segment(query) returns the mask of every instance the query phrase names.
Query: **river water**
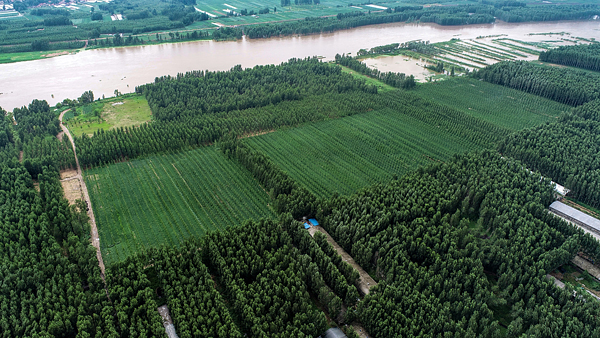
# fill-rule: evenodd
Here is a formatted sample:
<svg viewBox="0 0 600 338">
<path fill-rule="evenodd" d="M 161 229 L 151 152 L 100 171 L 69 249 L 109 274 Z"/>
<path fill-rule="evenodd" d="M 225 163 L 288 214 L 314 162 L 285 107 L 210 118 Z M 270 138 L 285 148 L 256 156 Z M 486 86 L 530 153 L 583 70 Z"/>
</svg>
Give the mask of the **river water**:
<svg viewBox="0 0 600 338">
<path fill-rule="evenodd" d="M 132 92 L 135 86 L 153 81 L 156 76 L 173 75 L 191 70 L 226 70 L 240 63 L 244 67 L 267 64 L 277 64 L 294 57 L 322 56 L 332 60 L 337 53 L 356 53 L 359 49 L 420 39 L 432 42 L 448 41 L 452 38 L 471 39 L 482 36 L 506 34 L 511 38 L 526 41 L 539 41 L 540 37 L 527 35 L 531 33 L 568 32 L 572 36 L 600 39 L 600 21 L 558 22 L 509 24 L 500 22 L 494 24 L 459 26 L 441 26 L 434 24 L 398 23 L 369 26 L 327 34 L 306 36 L 220 42 L 208 41 L 89 50 L 74 54 L 39 60 L 0 65 L 0 106 L 7 110 L 27 104 L 33 99 L 45 99 L 52 105 L 66 98 L 77 99 L 84 91 L 92 90 L 96 97 L 113 96 L 115 89 L 123 93 Z"/>
</svg>

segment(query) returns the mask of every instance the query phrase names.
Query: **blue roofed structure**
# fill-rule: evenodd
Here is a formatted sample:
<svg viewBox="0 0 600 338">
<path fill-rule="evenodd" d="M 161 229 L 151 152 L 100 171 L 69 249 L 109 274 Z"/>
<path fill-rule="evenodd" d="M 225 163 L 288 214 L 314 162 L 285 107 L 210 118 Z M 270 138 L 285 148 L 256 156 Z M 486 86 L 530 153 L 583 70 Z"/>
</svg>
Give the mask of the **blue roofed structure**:
<svg viewBox="0 0 600 338">
<path fill-rule="evenodd" d="M 318 226 L 319 224 L 316 219 L 312 218 L 308 220 L 310 221 L 309 222 L 314 226 Z"/>
<path fill-rule="evenodd" d="M 310 227 L 311 226 L 307 223 L 304 223 L 304 227 L 305 229 L 309 229 Z"/>
</svg>

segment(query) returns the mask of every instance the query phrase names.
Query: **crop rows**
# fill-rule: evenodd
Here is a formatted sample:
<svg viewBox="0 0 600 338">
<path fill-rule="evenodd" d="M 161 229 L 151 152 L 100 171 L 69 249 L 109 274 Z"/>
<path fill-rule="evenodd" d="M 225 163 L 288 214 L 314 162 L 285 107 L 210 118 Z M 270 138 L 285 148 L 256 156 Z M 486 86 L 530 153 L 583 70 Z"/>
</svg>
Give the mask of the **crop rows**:
<svg viewBox="0 0 600 338">
<path fill-rule="evenodd" d="M 212 146 L 187 152 L 158 156 L 91 169 L 85 172 L 86 181 L 91 197 L 101 240 L 101 248 L 105 262 L 110 263 L 122 260 L 146 246 L 163 244 L 175 247 L 191 235 L 200 236 L 208 232 L 239 224 L 248 219 L 257 219 L 272 214 L 267 205 L 268 197 L 253 177 L 238 164 L 228 160 Z"/>
<path fill-rule="evenodd" d="M 483 120 L 514 131 L 535 126 L 553 120 L 564 111 L 568 111 L 571 107 L 554 101 L 513 89 L 471 79 L 464 79 L 457 78 L 425 85 L 418 87 L 418 94 L 437 102 L 446 105 Z"/>
<path fill-rule="evenodd" d="M 482 148 L 473 143 L 455 136 L 438 127 L 423 122 L 399 112 L 387 109 L 309 125 L 291 130 L 286 130 L 247 139 L 248 144 L 268 156 L 294 179 L 320 197 L 330 196 L 335 192 L 342 194 L 348 194 L 373 183 L 387 181 L 395 175 L 399 176 L 420 165 L 424 165 L 436 160 L 446 160 L 453 154 Z"/>
</svg>

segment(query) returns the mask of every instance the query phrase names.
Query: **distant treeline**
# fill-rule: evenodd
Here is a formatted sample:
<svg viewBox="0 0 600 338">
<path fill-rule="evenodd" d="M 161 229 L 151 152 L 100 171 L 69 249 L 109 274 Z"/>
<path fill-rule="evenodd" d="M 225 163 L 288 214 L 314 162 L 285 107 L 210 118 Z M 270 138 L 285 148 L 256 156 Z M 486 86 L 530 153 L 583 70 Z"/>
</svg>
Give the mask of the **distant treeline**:
<svg viewBox="0 0 600 338">
<path fill-rule="evenodd" d="M 267 38 L 272 36 L 301 35 L 330 32 L 375 24 L 399 22 L 409 22 L 436 23 L 442 25 L 458 25 L 491 23 L 498 19 L 509 22 L 542 21 L 587 19 L 600 14 L 600 5 L 567 5 L 545 6 L 523 6 L 523 3 L 507 1 L 501 7 L 483 4 L 458 6 L 433 6 L 429 7 L 417 6 L 400 6 L 393 8 L 389 8 L 381 13 L 370 13 L 361 12 L 339 13 L 336 18 L 324 17 L 308 17 L 303 20 L 245 27 L 244 32 L 249 38 Z"/>
<path fill-rule="evenodd" d="M 600 44 L 596 43 L 592 43 L 594 44 L 570 46 L 561 46 L 556 49 L 552 49 L 540 53 L 539 60 L 542 61 L 554 63 L 581 68 L 597 71 L 600 71 Z"/>
<path fill-rule="evenodd" d="M 389 9 L 383 13 L 378 13 L 368 14 L 363 12 L 341 13 L 334 18 L 326 17 L 308 17 L 303 20 L 245 27 L 244 32 L 249 38 L 267 38 L 273 36 L 280 36 L 300 34 L 302 35 L 329 32 L 369 25 L 387 23 L 412 21 L 429 22 L 433 22 L 442 25 L 458 25 L 484 23 L 490 23 L 494 21 L 493 15 L 485 14 L 479 14 L 469 13 L 469 7 L 435 7 L 423 8 L 415 10 L 405 6 L 394 9 Z"/>
</svg>

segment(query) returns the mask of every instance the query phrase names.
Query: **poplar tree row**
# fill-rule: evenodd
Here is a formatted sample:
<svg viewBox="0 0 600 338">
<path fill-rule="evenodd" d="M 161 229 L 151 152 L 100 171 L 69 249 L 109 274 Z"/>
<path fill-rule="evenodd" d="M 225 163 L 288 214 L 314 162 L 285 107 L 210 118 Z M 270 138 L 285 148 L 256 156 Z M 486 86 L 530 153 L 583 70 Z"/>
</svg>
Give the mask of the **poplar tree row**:
<svg viewBox="0 0 600 338">
<path fill-rule="evenodd" d="M 539 65 L 524 61 L 504 61 L 481 69 L 473 74 L 476 78 L 482 79 L 488 82 L 505 86 L 548 98 L 563 103 L 574 106 L 580 105 L 589 101 L 600 98 L 600 75 L 587 71 Z"/>
</svg>

